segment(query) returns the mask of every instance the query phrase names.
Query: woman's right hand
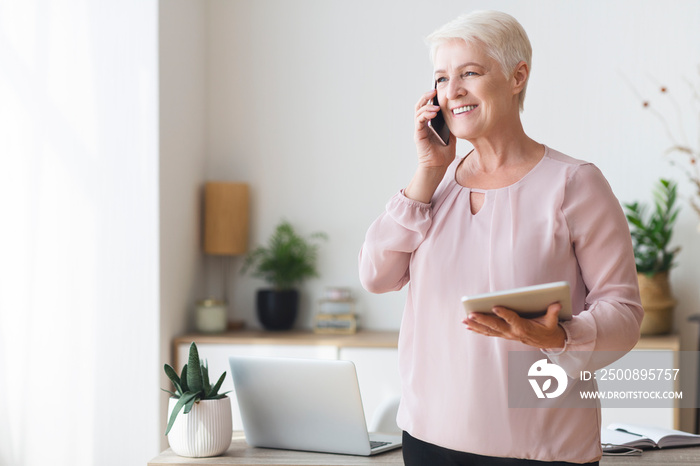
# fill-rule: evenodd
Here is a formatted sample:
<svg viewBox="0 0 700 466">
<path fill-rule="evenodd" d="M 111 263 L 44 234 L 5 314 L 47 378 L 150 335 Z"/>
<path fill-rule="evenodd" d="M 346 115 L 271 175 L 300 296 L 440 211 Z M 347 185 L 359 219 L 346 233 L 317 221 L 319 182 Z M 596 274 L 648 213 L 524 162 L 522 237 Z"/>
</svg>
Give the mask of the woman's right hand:
<svg viewBox="0 0 700 466">
<path fill-rule="evenodd" d="M 424 203 L 429 203 L 435 190 L 444 176 L 447 169 L 454 160 L 456 147 L 456 137 L 451 133 L 448 146 L 443 145 L 438 138 L 428 126 L 428 121 L 436 117 L 441 108 L 431 103 L 437 91 L 431 90 L 423 95 L 416 104 L 415 111 L 415 125 L 414 140 L 416 145 L 418 158 L 418 170 L 404 192 L 405 196 Z"/>
</svg>

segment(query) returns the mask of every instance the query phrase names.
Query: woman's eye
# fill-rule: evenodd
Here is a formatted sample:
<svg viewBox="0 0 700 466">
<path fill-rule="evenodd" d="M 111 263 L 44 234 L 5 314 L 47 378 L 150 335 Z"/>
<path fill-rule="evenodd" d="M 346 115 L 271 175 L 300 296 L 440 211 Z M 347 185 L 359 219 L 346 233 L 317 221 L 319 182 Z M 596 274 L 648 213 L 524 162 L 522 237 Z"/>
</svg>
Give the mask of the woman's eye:
<svg viewBox="0 0 700 466">
<path fill-rule="evenodd" d="M 436 83 L 441 84 L 439 83 L 443 83 L 447 81 L 447 78 L 445 77 L 439 77 L 436 79 Z"/>
<path fill-rule="evenodd" d="M 463 73 L 463 77 L 475 76 L 479 75 L 475 72 L 471 71 L 466 71 L 468 72 Z"/>
</svg>

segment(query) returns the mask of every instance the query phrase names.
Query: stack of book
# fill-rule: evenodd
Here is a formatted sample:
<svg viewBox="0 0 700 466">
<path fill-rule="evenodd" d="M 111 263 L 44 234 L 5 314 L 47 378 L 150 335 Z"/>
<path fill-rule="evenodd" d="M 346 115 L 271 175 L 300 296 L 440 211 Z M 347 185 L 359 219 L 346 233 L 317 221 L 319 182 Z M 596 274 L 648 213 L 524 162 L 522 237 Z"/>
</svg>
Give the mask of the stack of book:
<svg viewBox="0 0 700 466">
<path fill-rule="evenodd" d="M 357 332 L 357 317 L 355 311 L 355 303 L 348 288 L 328 288 L 323 299 L 319 300 L 317 313 L 314 318 L 314 333 L 339 334 L 352 334 Z"/>
</svg>

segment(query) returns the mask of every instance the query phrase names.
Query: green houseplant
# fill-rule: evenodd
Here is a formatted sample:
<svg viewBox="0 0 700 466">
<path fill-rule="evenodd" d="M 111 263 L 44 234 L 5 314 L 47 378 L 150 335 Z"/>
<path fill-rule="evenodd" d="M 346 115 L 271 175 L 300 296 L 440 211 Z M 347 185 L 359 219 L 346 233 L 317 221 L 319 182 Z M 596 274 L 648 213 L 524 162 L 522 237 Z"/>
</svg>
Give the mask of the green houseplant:
<svg viewBox="0 0 700 466">
<path fill-rule="evenodd" d="M 674 265 L 674 260 L 680 248 L 670 248 L 670 242 L 677 217 L 680 209 L 675 207 L 677 196 L 677 184 L 671 180 L 660 179 L 654 191 L 654 210 L 648 215 L 646 205 L 636 202 L 624 204 L 626 215 L 630 228 L 634 248 L 637 272 L 651 277 L 658 273 L 668 272 Z"/>
<path fill-rule="evenodd" d="M 172 395 L 169 401 L 169 420 L 165 433 L 173 451 L 180 456 L 197 457 L 218 456 L 229 448 L 232 436 L 232 417 L 230 400 L 227 396 L 228 392 L 218 393 L 226 375 L 225 371 L 214 385 L 210 383 L 207 364 L 200 360 L 197 346 L 193 341 L 189 350 L 188 363 L 184 365 L 180 376 L 170 365 L 165 364 L 164 371 L 177 391 L 162 390 Z"/>
<path fill-rule="evenodd" d="M 641 333 L 646 335 L 667 333 L 671 330 L 672 314 L 675 303 L 670 291 L 669 271 L 675 265 L 674 261 L 680 249 L 679 247 L 671 248 L 670 243 L 677 217 L 680 209 L 675 206 L 677 198 L 677 184 L 671 180 L 660 179 L 654 190 L 654 208 L 649 214 L 647 205 L 636 202 L 624 204 L 629 225 L 634 249 L 640 292 L 645 314 L 642 324 Z"/>
<path fill-rule="evenodd" d="M 282 221 L 270 237 L 266 246 L 258 246 L 247 255 L 242 270 L 244 274 L 251 269 L 252 276 L 264 279 L 273 288 L 257 290 L 256 303 L 258 317 L 263 327 L 269 330 L 286 330 L 292 327 L 297 316 L 299 294 L 295 286 L 310 278 L 318 276 L 316 265 L 319 245 L 316 241 L 328 238 L 324 233 L 318 232 L 311 235 L 308 239 L 299 235 L 288 221 Z"/>
</svg>

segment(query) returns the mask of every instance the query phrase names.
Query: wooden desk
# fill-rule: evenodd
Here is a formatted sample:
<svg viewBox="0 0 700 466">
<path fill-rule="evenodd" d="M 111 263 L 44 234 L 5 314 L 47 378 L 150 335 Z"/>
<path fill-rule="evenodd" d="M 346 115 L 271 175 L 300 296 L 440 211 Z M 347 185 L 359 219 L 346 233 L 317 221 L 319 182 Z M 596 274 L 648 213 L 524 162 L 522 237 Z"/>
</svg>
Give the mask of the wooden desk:
<svg viewBox="0 0 700 466">
<path fill-rule="evenodd" d="M 686 448 L 645 451 L 641 456 L 604 456 L 600 462 L 601 466 L 616 466 L 639 465 L 654 465 L 658 466 L 662 465 L 667 466 L 696 465 L 700 464 L 700 447 L 695 447 L 691 448 Z"/>
<path fill-rule="evenodd" d="M 176 465 L 189 466 L 209 465 L 222 466 L 228 465 L 251 466 L 360 466 L 374 465 L 391 466 L 403 466 L 402 450 L 398 449 L 370 457 L 291 451 L 248 447 L 243 435 L 235 432 L 233 442 L 225 454 L 219 457 L 211 458 L 185 458 L 176 455 L 169 449 L 149 462 L 148 466 Z"/>
<path fill-rule="evenodd" d="M 185 458 L 176 455 L 169 449 L 150 461 L 147 466 L 181 465 L 186 466 L 211 465 L 216 466 L 236 465 L 241 466 L 365 466 L 369 465 L 392 466 L 403 466 L 403 462 L 401 449 L 396 450 L 369 457 L 365 457 L 255 448 L 249 447 L 245 442 L 243 435 L 239 433 L 234 433 L 234 439 L 229 449 L 223 456 L 211 458 Z M 601 466 L 654 465 L 675 466 L 700 464 L 700 447 L 646 451 L 640 456 L 604 456 L 601 461 Z"/>
</svg>

